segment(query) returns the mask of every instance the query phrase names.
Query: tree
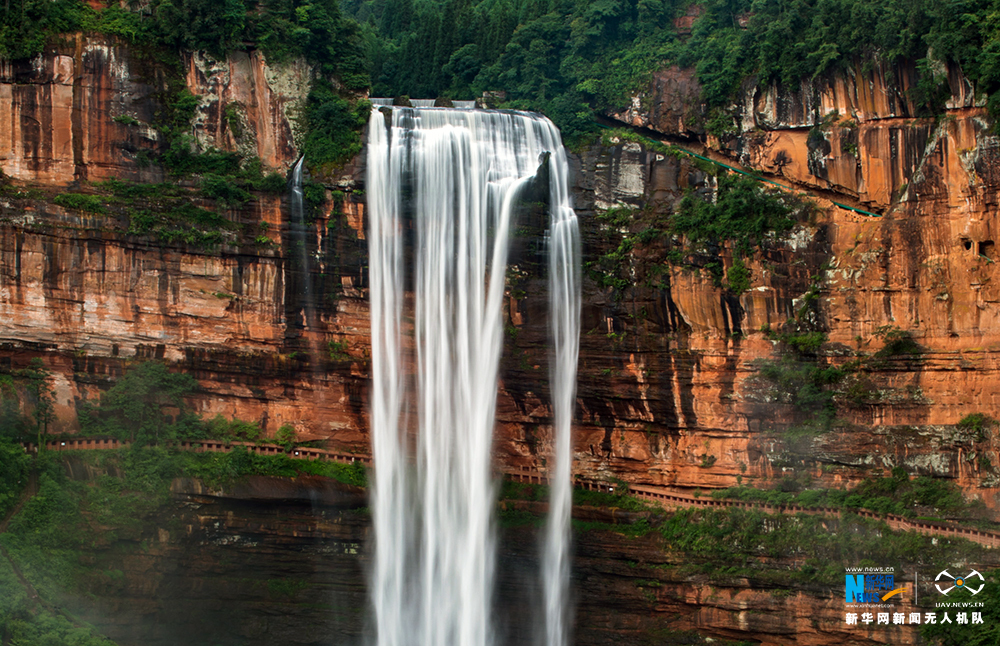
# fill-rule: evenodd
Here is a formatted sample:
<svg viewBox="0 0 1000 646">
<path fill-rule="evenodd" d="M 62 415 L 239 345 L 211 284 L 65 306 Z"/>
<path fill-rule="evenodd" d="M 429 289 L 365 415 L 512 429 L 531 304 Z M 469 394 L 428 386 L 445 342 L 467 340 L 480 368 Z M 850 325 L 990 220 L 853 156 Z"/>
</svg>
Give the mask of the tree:
<svg viewBox="0 0 1000 646">
<path fill-rule="evenodd" d="M 27 380 L 27 387 L 29 402 L 34 408 L 35 429 L 39 448 L 44 447 L 44 436 L 48 434 L 49 425 L 54 419 L 54 399 L 51 386 L 47 383 L 50 373 L 46 368 L 42 359 L 35 357 L 29 363 L 28 368 L 16 371 L 15 375 Z"/>
<path fill-rule="evenodd" d="M 975 597 L 975 602 L 984 601 L 983 608 L 958 608 L 951 612 L 953 623 L 927 625 L 922 628 L 922 634 L 930 643 L 942 646 L 994 646 L 1000 643 L 1000 582 L 998 582 L 998 571 L 986 572 L 985 589 Z M 982 623 L 962 625 L 954 624 L 956 612 L 971 612 L 982 610 Z"/>
<path fill-rule="evenodd" d="M 286 453 L 291 451 L 294 446 L 297 435 L 294 427 L 290 424 L 283 424 L 278 430 L 275 435 L 275 442 L 284 446 Z"/>
<path fill-rule="evenodd" d="M 141 443 L 173 440 L 189 431 L 193 421 L 187 410 L 185 396 L 191 393 L 197 384 L 196 380 L 190 375 L 169 372 L 165 364 L 151 361 L 135 365 L 111 388 L 102 395 L 100 407 L 95 420 L 103 429 L 119 438 Z"/>
</svg>

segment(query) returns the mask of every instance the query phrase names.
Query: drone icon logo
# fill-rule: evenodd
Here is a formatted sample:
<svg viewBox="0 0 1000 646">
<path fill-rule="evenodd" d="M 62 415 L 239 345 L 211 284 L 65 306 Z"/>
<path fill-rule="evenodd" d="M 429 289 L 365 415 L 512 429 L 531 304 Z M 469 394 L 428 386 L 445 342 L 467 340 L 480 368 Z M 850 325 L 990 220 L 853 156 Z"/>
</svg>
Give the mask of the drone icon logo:
<svg viewBox="0 0 1000 646">
<path fill-rule="evenodd" d="M 953 577 L 946 569 L 938 574 L 935 580 L 935 587 L 941 594 L 946 595 L 952 590 L 956 588 L 962 588 L 967 590 L 974 595 L 979 593 L 984 588 L 984 578 L 978 571 L 974 570 L 964 577 Z M 970 584 L 969 580 L 974 577 L 980 578 L 980 584 L 978 588 L 973 588 Z M 945 581 L 943 585 L 947 585 L 950 581 L 951 585 L 943 589 L 937 581 L 943 578 L 951 580 Z"/>
</svg>

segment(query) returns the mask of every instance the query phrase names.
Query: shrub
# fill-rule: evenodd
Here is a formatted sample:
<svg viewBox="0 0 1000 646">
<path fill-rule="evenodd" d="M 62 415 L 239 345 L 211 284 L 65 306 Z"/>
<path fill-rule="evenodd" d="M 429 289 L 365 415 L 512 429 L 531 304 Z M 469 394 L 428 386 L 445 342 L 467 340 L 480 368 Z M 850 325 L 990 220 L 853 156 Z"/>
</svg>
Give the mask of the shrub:
<svg viewBox="0 0 1000 646">
<path fill-rule="evenodd" d="M 343 163 L 361 151 L 360 131 L 366 124 L 371 112 L 371 104 L 366 101 L 358 101 L 354 104 L 339 95 L 326 80 L 318 80 L 314 84 L 307 98 L 304 114 L 307 131 L 303 143 L 302 150 L 308 164 L 313 168 L 333 168 Z"/>
<path fill-rule="evenodd" d="M 217 415 L 203 425 L 208 437 L 230 441 L 258 442 L 263 436 L 263 432 L 258 423 L 235 419 L 229 420 L 221 415 Z"/>
<path fill-rule="evenodd" d="M 728 288 L 737 295 L 741 294 L 749 290 L 751 286 L 751 279 L 750 272 L 741 258 L 736 258 L 727 272 L 727 276 Z"/>
<path fill-rule="evenodd" d="M 338 362 L 350 361 L 352 358 L 348 352 L 348 345 L 347 341 L 338 341 L 330 340 L 328 343 L 328 354 L 331 361 Z"/>
<path fill-rule="evenodd" d="M 0 438 L 0 519 L 4 518 L 9 510 L 15 505 L 21 491 L 26 483 L 30 464 L 30 457 L 19 444 Z"/>
<path fill-rule="evenodd" d="M 74 193 L 67 193 L 56 196 L 53 200 L 54 203 L 65 208 L 85 211 L 93 213 L 105 213 L 104 201 L 100 196 Z"/>
<path fill-rule="evenodd" d="M 241 206 L 252 198 L 251 194 L 236 184 L 232 179 L 210 173 L 203 176 L 201 182 L 201 191 L 207 197 L 216 199 L 224 206 L 237 208 Z"/>
<path fill-rule="evenodd" d="M 975 437 L 975 441 L 983 441 L 987 436 L 988 430 L 996 426 L 998 422 L 991 417 L 982 413 L 977 412 L 965 416 L 956 424 L 957 428 L 963 431 L 971 433 Z"/>
<path fill-rule="evenodd" d="M 876 328 L 874 335 L 883 341 L 883 347 L 874 353 L 873 357 L 881 359 L 896 357 L 904 357 L 910 355 L 920 355 L 924 350 L 913 338 L 911 332 L 889 325 Z"/>
<path fill-rule="evenodd" d="M 793 215 L 802 205 L 792 196 L 764 188 L 757 178 L 735 173 L 723 172 L 718 179 L 718 192 L 714 202 L 702 198 L 689 191 L 682 200 L 672 222 L 673 231 L 686 235 L 692 243 L 700 245 L 717 245 L 725 241 L 731 241 L 734 245 L 734 251 L 741 256 L 751 255 L 769 235 L 788 231 L 796 224 Z"/>
</svg>

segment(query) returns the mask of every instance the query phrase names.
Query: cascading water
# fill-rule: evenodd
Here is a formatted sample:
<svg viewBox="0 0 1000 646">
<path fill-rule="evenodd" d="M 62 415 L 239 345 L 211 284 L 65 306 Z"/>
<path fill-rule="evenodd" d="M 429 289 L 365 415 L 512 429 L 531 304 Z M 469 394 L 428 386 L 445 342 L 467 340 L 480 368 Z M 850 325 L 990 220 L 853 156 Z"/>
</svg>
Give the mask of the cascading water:
<svg viewBox="0 0 1000 646">
<path fill-rule="evenodd" d="M 304 157 L 301 157 L 293 168 L 291 176 L 288 184 L 290 196 L 290 229 L 291 240 L 295 255 L 295 259 L 302 276 L 302 298 L 303 308 L 302 313 L 304 326 L 310 328 L 314 326 L 313 315 L 313 299 L 308 249 L 306 237 L 308 234 L 305 222 L 304 195 L 302 184 L 302 177 Z"/>
<path fill-rule="evenodd" d="M 502 311 L 509 233 L 519 192 L 535 174 L 545 153 L 549 153 L 551 222 L 549 274 L 552 297 L 554 445 L 551 516 L 543 556 L 547 644 L 565 646 L 571 463 L 570 429 L 579 331 L 579 244 L 575 217 L 568 198 L 566 160 L 557 129 L 544 117 L 525 113 L 396 108 L 372 113 L 368 149 L 369 236 L 373 380 L 372 437 L 375 466 L 372 503 L 376 539 L 372 591 L 379 646 L 485 646 L 493 641 L 491 618 L 495 541 L 493 514 L 495 491 L 490 460 L 502 336 Z M 415 384 L 410 389 L 403 375 L 403 321 L 404 281 L 412 281 Z M 411 221 L 414 239 L 412 276 L 403 276 L 404 236 Z M 415 409 L 415 430 L 406 415 L 410 402 Z"/>
<path fill-rule="evenodd" d="M 554 420 L 555 467 L 550 479 L 550 509 L 543 555 L 543 587 L 546 610 L 545 618 L 547 646 L 566 646 L 568 634 L 568 590 L 570 563 L 569 544 L 572 498 L 572 448 L 571 425 L 574 406 L 580 330 L 580 239 L 577 218 L 570 204 L 568 188 L 568 165 L 564 148 L 560 144 L 552 153 L 550 159 L 550 199 L 549 262 L 550 324 L 553 346 L 550 374 Z"/>
</svg>

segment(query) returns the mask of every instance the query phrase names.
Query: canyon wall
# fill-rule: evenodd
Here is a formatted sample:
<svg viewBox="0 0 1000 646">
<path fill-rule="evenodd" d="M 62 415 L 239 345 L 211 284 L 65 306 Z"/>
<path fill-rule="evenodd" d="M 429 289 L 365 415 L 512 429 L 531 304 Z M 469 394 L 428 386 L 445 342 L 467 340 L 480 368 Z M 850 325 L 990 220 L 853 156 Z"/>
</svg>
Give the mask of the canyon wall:
<svg viewBox="0 0 1000 646">
<path fill-rule="evenodd" d="M 169 85 L 181 77 L 187 90 L 200 99 L 189 131 L 200 149 L 232 151 L 259 157 L 266 167 L 287 170 L 297 157 L 295 138 L 298 129 L 296 118 L 311 84 L 311 69 L 301 60 L 270 67 L 260 51 L 235 52 L 219 62 L 203 54 L 185 55 L 181 70 L 172 69 L 108 37 L 75 34 L 30 60 L 0 61 L 0 168 L 1 172 L 20 181 L 51 186 L 66 186 L 112 178 L 147 182 L 163 180 L 163 173 L 142 156 L 156 149 L 162 135 L 155 126 L 163 117 L 165 95 L 178 89 Z"/>
<path fill-rule="evenodd" d="M 65 191 L 92 193 L 94 183 L 110 179 L 140 182 L 165 181 L 163 170 L 148 159 L 164 145 L 155 124 L 177 79 L 199 99 L 189 133 L 198 151 L 222 150 L 260 158 L 266 169 L 285 171 L 296 161 L 297 118 L 313 72 L 299 60 L 272 68 L 259 51 L 236 53 L 219 62 L 200 54 L 186 55 L 179 70 L 168 69 L 111 40 L 78 34 L 34 59 L 0 66 L 0 120 L 10 126 L 0 130 L 0 171 L 15 182 L 0 194 L 0 335 L 6 368 L 21 368 L 41 356 L 52 373 L 56 416 L 51 431 L 74 432 L 79 403 L 94 399 L 136 359 L 163 358 L 197 377 L 202 385 L 193 403 L 199 413 L 259 421 L 269 433 L 288 422 L 297 427 L 303 439 L 335 437 L 346 447 L 367 448 L 362 398 L 368 330 L 365 297 L 359 289 L 364 280 L 362 205 L 350 197 L 318 215 L 301 244 L 318 261 L 309 264 L 318 297 L 306 303 L 303 269 L 287 256 L 292 243 L 287 200 L 262 194 L 242 207 L 225 209 L 223 216 L 235 225 L 265 232 L 253 242 L 231 238 L 219 249 L 207 250 L 129 233 L 130 205 L 99 214 L 60 206 L 52 200 Z M 350 352 L 329 358 L 328 343 L 350 341 Z M 194 195 L 199 207 L 216 208 Z"/>
<path fill-rule="evenodd" d="M 691 402 L 678 432 L 658 453 L 648 441 L 656 415 L 639 403 L 632 406 L 632 433 L 611 433 L 611 453 L 668 475 L 665 480 L 689 486 L 722 484 L 737 475 L 775 478 L 791 452 L 806 456 L 817 477 L 832 482 L 898 465 L 912 472 L 954 477 L 971 494 L 994 503 L 997 456 L 994 436 L 974 439 L 951 426 L 973 411 L 996 416 L 996 317 L 1000 312 L 994 292 L 997 184 L 995 174 L 998 139 L 968 80 L 954 67 L 941 70 L 952 92 L 942 116 L 921 117 L 908 97 L 916 77 L 912 67 L 877 65 L 806 83 L 796 90 L 757 86 L 752 78 L 733 107 L 730 132 L 706 136 L 697 83 L 690 71 L 671 68 L 656 74 L 648 91 L 634 99 L 632 108 L 609 117 L 728 165 L 763 172 L 765 179 L 809 196 L 818 207 L 813 217 L 752 255 L 750 289 L 741 295 L 733 317 L 732 295 L 710 285 L 702 273 L 671 266 L 668 311 L 677 313 L 684 329 L 663 343 L 677 343 L 678 352 L 655 352 L 646 340 L 658 321 L 633 322 L 637 306 L 654 312 L 658 296 L 637 286 L 634 303 L 619 303 L 608 330 L 618 323 L 640 337 L 616 368 L 640 392 L 663 392 L 645 385 L 651 357 L 689 357 Z M 760 361 L 772 358 L 777 342 L 766 331 L 794 318 L 809 299 L 816 299 L 814 328 L 827 334 L 825 353 L 833 364 L 874 353 L 883 345 L 878 336 L 893 327 L 920 347 L 865 371 L 868 393 L 852 402 L 841 401 L 835 431 L 788 450 L 791 443 L 764 431 L 780 426 L 789 409 L 767 400 L 758 377 Z M 618 186 L 597 183 L 598 206 L 625 204 L 662 208 L 677 184 L 700 185 L 690 161 L 654 155 L 638 144 L 624 143 L 621 158 L 608 160 L 609 168 L 628 163 L 641 178 L 627 183 L 645 190 L 614 194 Z"/>
<path fill-rule="evenodd" d="M 816 208 L 787 235 L 766 240 L 748 260 L 751 288 L 739 294 L 717 285 L 702 266 L 668 262 L 669 239 L 635 246 L 623 261 L 632 277 L 625 289 L 601 287 L 593 263 L 616 248 L 623 232 L 600 217 L 607 208 L 629 207 L 637 214 L 669 214 L 689 189 L 711 195 L 717 182 L 701 160 L 628 139 L 593 144 L 573 154 L 574 196 L 584 236 L 585 271 L 575 471 L 590 477 L 697 489 L 779 479 L 792 468 L 833 486 L 902 464 L 912 472 L 954 478 L 968 493 L 993 503 L 999 460 L 992 432 L 976 438 L 953 425 L 970 412 L 1000 415 L 994 391 L 997 363 L 994 213 L 998 186 L 997 137 L 959 69 L 945 69 L 953 93 L 943 118 L 921 117 L 907 98 L 914 70 L 875 65 L 788 89 L 747 83 L 726 134 L 705 135 L 705 112 L 693 73 L 673 68 L 660 71 L 630 109 L 607 116 L 726 164 L 752 168 L 814 201 Z M 140 154 L 160 145 L 153 124 L 164 85 L 155 67 L 112 42 L 79 35 L 33 61 L 0 68 L 0 120 L 12 126 L 0 132 L 0 169 L 16 183 L 0 196 L 0 361 L 14 369 L 40 356 L 53 373 L 58 419 L 53 430 L 73 432 L 80 402 L 91 401 L 136 359 L 163 358 L 200 381 L 192 403 L 199 413 L 259 421 L 268 433 L 290 422 L 303 440 L 324 440 L 336 448 L 367 452 L 368 339 L 363 159 L 355 161 L 304 237 L 308 271 L 295 262 L 287 199 L 263 195 L 224 216 L 249 227 L 268 222 L 265 245 L 234 240 L 210 250 L 129 234 L 123 213 L 88 214 L 52 203 L 66 189 L 88 192 L 94 181 L 111 178 L 158 182 L 164 175 Z M 182 76 L 188 89 L 201 98 L 191 132 L 199 146 L 256 155 L 270 168 L 285 169 L 295 160 L 295 114 L 312 72 L 298 62 L 271 69 L 258 51 L 215 62 L 199 55 L 185 58 Z M 525 208 L 508 274 L 507 339 L 502 365 L 497 458 L 510 466 L 544 467 L 550 444 L 543 238 L 544 213 Z M 838 396 L 837 420 L 830 432 L 790 438 L 782 430 L 802 420 L 760 377 L 761 362 L 774 360 L 781 347 L 773 333 L 799 314 L 809 303 L 811 328 L 827 335 L 822 360 L 838 365 L 876 352 L 888 328 L 910 335 L 917 351 L 866 365 L 853 379 L 864 387 L 857 397 Z M 731 248 L 718 251 L 726 269 L 732 265 Z"/>
</svg>

